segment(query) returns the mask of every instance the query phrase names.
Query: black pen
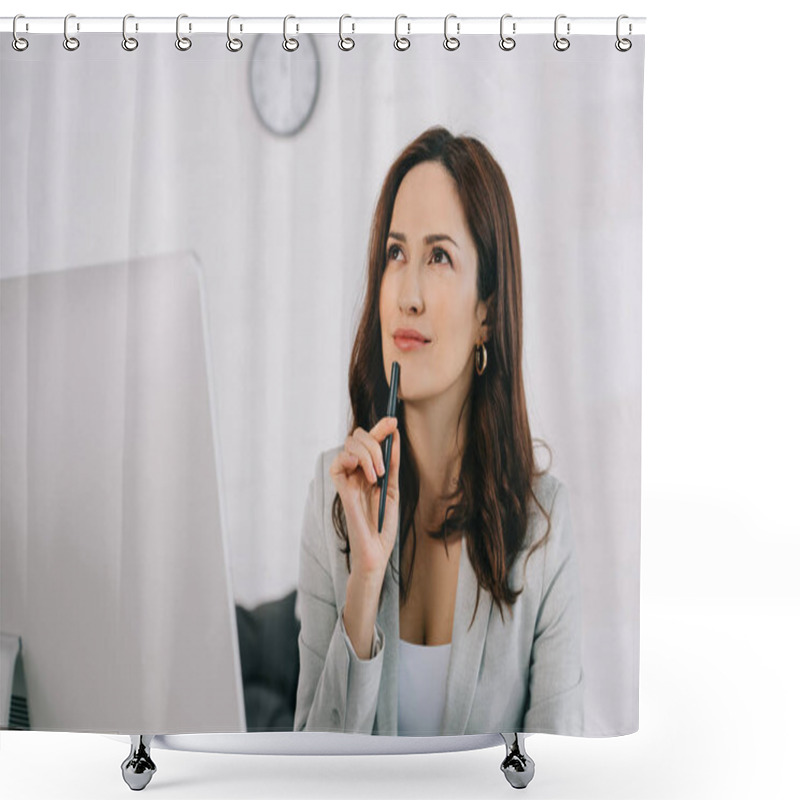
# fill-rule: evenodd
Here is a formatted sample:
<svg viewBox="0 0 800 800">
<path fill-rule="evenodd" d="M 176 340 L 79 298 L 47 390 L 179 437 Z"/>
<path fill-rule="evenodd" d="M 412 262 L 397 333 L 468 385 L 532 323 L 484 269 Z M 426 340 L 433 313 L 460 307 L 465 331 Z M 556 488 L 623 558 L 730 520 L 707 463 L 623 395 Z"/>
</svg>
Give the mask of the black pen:
<svg viewBox="0 0 800 800">
<path fill-rule="evenodd" d="M 381 491 L 379 509 L 378 532 L 381 533 L 383 519 L 384 515 L 393 439 L 393 435 L 391 432 L 388 437 L 384 440 L 383 458 L 384 464 L 384 474 L 378 478 L 381 485 Z M 396 417 L 396 405 L 400 374 L 400 366 L 398 362 L 392 362 L 390 391 L 388 405 L 387 416 Z"/>
</svg>

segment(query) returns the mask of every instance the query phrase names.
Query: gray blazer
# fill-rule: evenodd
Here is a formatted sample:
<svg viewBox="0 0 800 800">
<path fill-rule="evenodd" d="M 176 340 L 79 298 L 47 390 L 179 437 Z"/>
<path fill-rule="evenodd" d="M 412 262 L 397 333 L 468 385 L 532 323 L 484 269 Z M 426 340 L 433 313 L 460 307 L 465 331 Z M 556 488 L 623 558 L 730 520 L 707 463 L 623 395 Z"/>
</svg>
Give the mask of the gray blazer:
<svg viewBox="0 0 800 800">
<path fill-rule="evenodd" d="M 478 585 L 465 542 L 461 551 L 442 733 L 447 735 L 524 732 L 583 735 L 583 674 L 581 654 L 581 611 L 579 571 L 565 486 L 548 473 L 538 483 L 537 498 L 551 515 L 550 540 L 530 557 L 523 576 L 522 569 L 529 546 L 545 534 L 546 522 L 537 508 L 529 527 L 527 544 L 511 569 L 510 585 L 515 590 L 527 584 L 503 622 L 490 594 L 482 587 L 475 619 L 469 631 Z M 384 578 L 383 593 L 375 625 L 371 658 L 363 660 L 356 655 L 342 620 L 348 576 L 342 541 L 336 534 L 330 514 L 336 491 L 328 470 L 340 448 L 333 448 L 318 455 L 308 493 L 302 527 L 298 590 L 300 670 L 293 730 L 397 735 L 397 683 L 399 623 L 399 588 L 393 575 L 399 570 L 399 534 Z"/>
</svg>

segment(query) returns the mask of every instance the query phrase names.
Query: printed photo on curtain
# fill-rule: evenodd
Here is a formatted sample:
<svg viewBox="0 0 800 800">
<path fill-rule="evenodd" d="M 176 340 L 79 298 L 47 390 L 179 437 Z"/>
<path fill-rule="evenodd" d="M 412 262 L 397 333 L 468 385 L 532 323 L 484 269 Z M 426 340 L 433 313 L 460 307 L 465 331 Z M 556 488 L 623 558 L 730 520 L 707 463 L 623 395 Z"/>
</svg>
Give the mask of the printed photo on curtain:
<svg viewBox="0 0 800 800">
<path fill-rule="evenodd" d="M 404 48 L 385 35 L 357 34 L 348 50 L 335 34 L 301 34 L 293 50 L 280 34 L 240 34 L 241 47 L 226 47 L 225 35 L 197 35 L 183 48 L 173 33 L 139 35 L 136 48 L 111 33 L 85 34 L 74 48 L 59 34 L 37 35 L 23 51 L 2 40 L 0 347 L 2 728 L 132 734 L 323 731 L 393 736 L 447 736 L 511 732 L 603 737 L 638 730 L 641 461 L 642 121 L 644 36 L 622 51 L 612 35 L 571 35 L 566 48 L 547 35 L 527 35 L 505 50 L 496 35 L 470 35 L 448 50 L 439 36 L 413 36 Z"/>
</svg>

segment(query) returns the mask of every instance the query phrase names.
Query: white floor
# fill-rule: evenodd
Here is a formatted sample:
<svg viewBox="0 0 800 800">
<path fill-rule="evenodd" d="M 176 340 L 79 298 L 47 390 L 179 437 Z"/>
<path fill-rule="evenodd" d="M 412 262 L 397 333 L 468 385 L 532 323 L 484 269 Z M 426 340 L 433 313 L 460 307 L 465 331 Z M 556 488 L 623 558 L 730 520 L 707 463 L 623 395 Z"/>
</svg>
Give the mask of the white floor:
<svg viewBox="0 0 800 800">
<path fill-rule="evenodd" d="M 800 598 L 782 598 L 755 602 L 751 599 L 698 599 L 687 605 L 642 603 L 642 643 L 639 732 L 630 736 L 605 740 L 536 735 L 527 738 L 528 748 L 537 765 L 536 777 L 525 792 L 538 798 L 582 798 L 623 800 L 762 797 L 778 800 L 798 797 L 796 721 L 800 707 L 794 639 L 800 628 Z M 499 769 L 504 747 L 469 752 L 388 756 L 316 756 L 312 757 L 224 755 L 152 750 L 158 770 L 145 792 L 163 798 L 404 798 L 505 798 L 512 790 Z M 99 735 L 14 732 L 0 732 L 0 797 L 16 799 L 54 797 L 85 800 L 129 795 L 119 768 L 129 749 L 123 744 Z"/>
</svg>

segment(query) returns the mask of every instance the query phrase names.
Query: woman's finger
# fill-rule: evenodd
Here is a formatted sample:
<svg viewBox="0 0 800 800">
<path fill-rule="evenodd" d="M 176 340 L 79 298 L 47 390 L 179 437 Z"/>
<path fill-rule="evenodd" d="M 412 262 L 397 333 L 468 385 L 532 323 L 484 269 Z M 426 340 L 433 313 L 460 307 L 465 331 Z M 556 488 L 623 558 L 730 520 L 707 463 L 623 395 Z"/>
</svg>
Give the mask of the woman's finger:
<svg viewBox="0 0 800 800">
<path fill-rule="evenodd" d="M 358 466 L 358 458 L 354 454 L 349 452 L 350 451 L 343 450 L 340 455 L 342 465 L 350 472 L 354 471 Z"/>
<path fill-rule="evenodd" d="M 385 416 L 370 430 L 370 434 L 380 441 L 390 432 L 397 427 L 397 417 Z"/>
<path fill-rule="evenodd" d="M 377 475 L 382 475 L 385 470 L 385 466 L 383 462 L 382 446 L 372 435 L 361 428 L 357 428 L 354 434 L 358 441 L 362 442 L 369 452 L 371 456 L 374 469 Z"/>
<path fill-rule="evenodd" d="M 345 444 L 346 450 L 356 456 L 361 467 L 367 479 L 371 483 L 376 483 L 377 477 L 373 461 L 373 457 L 365 442 L 361 439 L 352 435 L 347 437 Z"/>
<path fill-rule="evenodd" d="M 338 452 L 331 465 L 330 472 L 332 476 L 347 471 L 351 471 L 357 464 L 357 458 L 344 448 Z"/>
</svg>

